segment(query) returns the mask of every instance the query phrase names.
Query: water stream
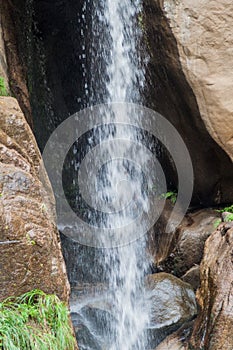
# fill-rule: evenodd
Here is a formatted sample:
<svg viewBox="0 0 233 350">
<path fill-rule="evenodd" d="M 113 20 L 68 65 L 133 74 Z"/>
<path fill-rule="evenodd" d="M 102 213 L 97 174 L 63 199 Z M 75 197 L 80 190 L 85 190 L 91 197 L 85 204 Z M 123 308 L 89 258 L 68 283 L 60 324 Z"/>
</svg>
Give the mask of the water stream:
<svg viewBox="0 0 233 350">
<path fill-rule="evenodd" d="M 96 249 L 94 256 L 89 262 L 89 270 L 95 263 L 101 266 L 100 273 L 104 283 L 92 288 L 83 286 L 81 293 L 73 289 L 72 308 L 74 323 L 85 325 L 85 330 L 81 335 L 77 331 L 80 350 L 88 349 L 129 350 L 142 350 L 148 347 L 147 330 L 149 322 L 150 307 L 146 303 L 144 283 L 144 278 L 149 266 L 150 260 L 146 251 L 146 235 L 134 240 L 136 227 L 133 223 L 137 217 L 139 210 L 146 213 L 149 209 L 149 205 L 142 171 L 134 160 L 136 151 L 139 159 L 145 157 L 144 149 L 135 148 L 143 136 L 140 130 L 116 123 L 122 119 L 122 113 L 126 115 L 132 112 L 129 104 L 121 108 L 113 107 L 112 102 L 126 102 L 143 103 L 142 94 L 144 83 L 144 72 L 139 48 L 142 37 L 142 31 L 140 27 L 141 5 L 140 0 L 102 0 L 92 4 L 91 10 L 92 26 L 92 45 L 89 44 L 91 61 L 91 81 L 86 83 L 86 94 L 89 99 L 88 104 L 99 103 L 107 103 L 109 107 L 102 110 L 102 126 L 94 129 L 93 134 L 89 139 L 87 149 L 91 152 L 94 143 L 97 148 L 99 158 L 109 160 L 103 164 L 94 184 L 94 205 L 97 211 L 86 214 L 92 225 L 101 227 L 98 239 L 104 249 Z M 89 165 L 95 162 L 96 152 L 91 159 L 90 153 L 81 166 L 85 167 L 89 178 L 94 178 L 95 170 Z M 105 236 L 116 228 L 121 237 L 126 237 L 127 245 L 112 235 L 112 247 L 109 247 L 109 238 Z M 83 14 L 84 18 L 90 2 L 86 2 Z M 75 162 L 75 169 L 80 169 L 80 163 Z M 104 69 L 98 68 L 100 61 Z M 77 145 L 74 155 L 79 151 Z"/>
</svg>

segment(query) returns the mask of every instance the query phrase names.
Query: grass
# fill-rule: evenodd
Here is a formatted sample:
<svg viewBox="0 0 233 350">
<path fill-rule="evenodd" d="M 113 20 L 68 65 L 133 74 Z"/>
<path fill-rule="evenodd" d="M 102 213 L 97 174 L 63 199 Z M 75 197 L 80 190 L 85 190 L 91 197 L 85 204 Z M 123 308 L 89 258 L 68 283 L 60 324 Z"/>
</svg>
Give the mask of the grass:
<svg viewBox="0 0 233 350">
<path fill-rule="evenodd" d="M 73 350 L 75 347 L 75 342 L 69 320 L 69 313 L 68 309 L 64 303 L 62 303 L 56 295 L 48 295 L 39 290 L 34 290 L 16 298 L 9 298 L 0 303 L 0 349 L 9 350 Z"/>
<path fill-rule="evenodd" d="M 4 78 L 1 76 L 0 77 L 0 96 L 7 96 L 9 95 L 7 91 L 7 88 L 6 87 Z"/>
</svg>

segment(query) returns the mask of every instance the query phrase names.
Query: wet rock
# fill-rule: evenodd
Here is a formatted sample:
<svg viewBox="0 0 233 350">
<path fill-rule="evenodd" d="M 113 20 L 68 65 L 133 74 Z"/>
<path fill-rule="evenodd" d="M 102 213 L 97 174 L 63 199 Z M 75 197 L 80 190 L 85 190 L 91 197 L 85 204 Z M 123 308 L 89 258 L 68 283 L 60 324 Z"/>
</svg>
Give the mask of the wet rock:
<svg viewBox="0 0 233 350">
<path fill-rule="evenodd" d="M 201 311 L 194 325 L 194 330 L 191 341 L 191 345 L 194 349 L 217 350 L 233 350 L 233 338 L 232 334 L 233 324 L 233 243 L 233 228 L 229 228 L 228 224 L 222 224 L 208 239 L 205 246 L 204 257 L 201 266 L 201 286 L 197 293 L 197 298 L 201 308 Z"/>
<path fill-rule="evenodd" d="M 169 334 L 177 329 L 185 322 L 193 318 L 197 314 L 197 309 L 194 291 L 190 285 L 171 275 L 166 273 L 159 273 L 157 274 L 149 275 L 146 280 L 151 308 L 151 318 L 149 334 L 151 345 L 156 346 Z"/>
<path fill-rule="evenodd" d="M 72 311 L 71 316 L 75 331 L 77 341 L 81 350 L 87 349 L 88 350 L 100 350 L 109 348 L 112 340 L 109 336 L 111 332 L 108 326 L 114 322 L 114 318 L 111 312 L 111 306 L 105 302 L 104 298 L 100 297 L 99 299 L 93 299 L 86 303 L 82 305 L 82 301 L 77 303 L 71 302 L 71 309 Z"/>
<path fill-rule="evenodd" d="M 32 289 L 41 289 L 48 293 L 55 293 L 63 300 L 68 301 L 69 287 L 65 266 L 62 255 L 58 233 L 54 221 L 54 200 L 50 184 L 44 170 L 41 173 L 44 179 L 44 184 L 40 181 L 39 168 L 41 157 L 34 136 L 22 113 L 16 100 L 10 97 L 0 97 L 0 214 L 0 300 L 13 295 L 18 295 Z"/>
<path fill-rule="evenodd" d="M 189 322 L 180 328 L 177 332 L 173 333 L 169 336 L 161 343 L 159 345 L 155 350 L 190 350 L 188 344 L 191 335 L 193 324 L 193 322 Z"/>
</svg>

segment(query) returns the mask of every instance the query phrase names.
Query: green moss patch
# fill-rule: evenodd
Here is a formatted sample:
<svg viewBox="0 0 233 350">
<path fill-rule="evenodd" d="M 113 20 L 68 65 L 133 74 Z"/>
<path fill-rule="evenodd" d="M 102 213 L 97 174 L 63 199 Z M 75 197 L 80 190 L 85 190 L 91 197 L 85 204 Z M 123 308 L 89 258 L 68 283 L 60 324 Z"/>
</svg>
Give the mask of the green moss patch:
<svg viewBox="0 0 233 350">
<path fill-rule="evenodd" d="M 4 78 L 1 76 L 0 77 L 0 96 L 7 96 L 10 94 L 8 94 Z"/>
</svg>

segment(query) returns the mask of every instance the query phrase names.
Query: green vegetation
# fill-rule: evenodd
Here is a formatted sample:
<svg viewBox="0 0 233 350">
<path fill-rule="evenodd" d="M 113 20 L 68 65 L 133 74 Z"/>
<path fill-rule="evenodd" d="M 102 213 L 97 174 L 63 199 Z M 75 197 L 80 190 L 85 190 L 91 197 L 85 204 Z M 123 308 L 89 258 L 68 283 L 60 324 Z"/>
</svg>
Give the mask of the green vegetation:
<svg viewBox="0 0 233 350">
<path fill-rule="evenodd" d="M 9 298 L 0 303 L 0 349 L 9 350 L 74 350 L 75 342 L 69 322 L 69 312 L 65 304 L 61 302 L 56 295 L 48 295 L 39 290 L 34 290 L 16 298 Z"/>
<path fill-rule="evenodd" d="M 232 205 L 222 208 L 224 209 L 217 210 L 217 212 L 222 213 L 228 213 L 224 218 L 224 222 L 229 222 L 233 221 L 233 203 Z M 214 228 L 217 228 L 218 226 L 222 221 L 220 218 L 214 221 Z"/>
<path fill-rule="evenodd" d="M 1 76 L 0 77 L 0 96 L 7 96 L 9 95 L 7 91 L 7 88 L 6 87 L 4 78 Z"/>
<path fill-rule="evenodd" d="M 216 229 L 222 221 L 220 218 L 218 219 L 216 219 L 213 224 L 214 228 Z"/>
<path fill-rule="evenodd" d="M 226 212 L 232 213 L 233 215 L 233 204 L 220 210 L 216 210 L 221 213 Z"/>
<path fill-rule="evenodd" d="M 230 214 L 226 216 L 224 220 L 225 222 L 229 222 L 233 221 L 233 215 L 231 212 Z"/>
<path fill-rule="evenodd" d="M 171 200 L 172 204 L 175 204 L 177 200 L 177 192 L 172 191 L 168 191 L 170 192 L 167 192 L 161 195 L 162 198 L 169 199 Z"/>
</svg>

